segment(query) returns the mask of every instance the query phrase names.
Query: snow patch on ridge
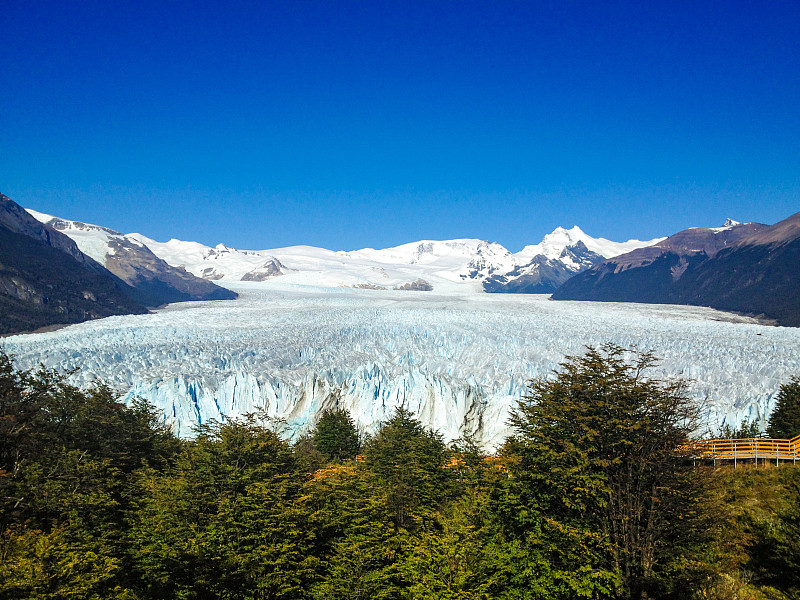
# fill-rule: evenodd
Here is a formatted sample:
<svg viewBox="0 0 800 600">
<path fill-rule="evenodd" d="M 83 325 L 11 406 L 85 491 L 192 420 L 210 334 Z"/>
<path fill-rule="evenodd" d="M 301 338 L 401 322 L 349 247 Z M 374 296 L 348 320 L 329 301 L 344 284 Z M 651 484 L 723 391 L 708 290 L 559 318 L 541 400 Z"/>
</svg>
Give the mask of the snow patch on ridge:
<svg viewBox="0 0 800 600">
<path fill-rule="evenodd" d="M 28 213 L 40 222 L 57 230 L 71 238 L 76 244 L 80 251 L 102 265 L 106 265 L 106 260 L 109 255 L 114 255 L 116 251 L 114 241 L 122 241 L 126 239 L 124 235 L 109 228 L 76 221 L 71 221 L 36 211 L 32 209 L 25 209 Z M 133 240 L 136 245 L 141 246 L 140 242 Z"/>
</svg>

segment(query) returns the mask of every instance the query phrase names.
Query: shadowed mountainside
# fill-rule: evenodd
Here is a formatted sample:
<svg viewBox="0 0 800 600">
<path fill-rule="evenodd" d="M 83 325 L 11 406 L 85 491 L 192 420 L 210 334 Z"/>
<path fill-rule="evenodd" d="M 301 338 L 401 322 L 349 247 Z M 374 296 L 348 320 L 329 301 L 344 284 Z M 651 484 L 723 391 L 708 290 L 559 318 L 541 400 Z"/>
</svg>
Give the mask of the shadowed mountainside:
<svg viewBox="0 0 800 600">
<path fill-rule="evenodd" d="M 114 315 L 147 313 L 146 307 L 190 300 L 216 300 L 237 298 L 237 294 L 193 275 L 180 268 L 172 267 L 155 255 L 144 245 L 134 242 L 111 230 L 79 224 L 85 228 L 100 229 L 107 238 L 107 255 L 100 257 L 102 263 L 82 251 L 78 243 L 48 223 L 43 223 L 5 195 L 0 194 L 0 334 L 34 331 L 47 326 L 70 324 Z M 51 218 L 54 225 L 66 229 L 73 223 Z"/>
<path fill-rule="evenodd" d="M 684 304 L 704 306 L 768 317 L 780 325 L 800 326 L 800 212 L 772 226 L 757 224 L 731 224 L 715 229 L 693 228 L 678 233 L 655 245 L 609 259 L 565 282 L 553 295 L 553 299 Z"/>
<path fill-rule="evenodd" d="M 194 300 L 227 300 L 237 298 L 236 293 L 189 273 L 182 267 L 173 267 L 157 256 L 144 244 L 109 228 L 54 217 L 33 211 L 28 211 L 46 226 L 64 234 L 75 242 L 80 250 L 91 257 L 132 288 L 130 295 L 133 299 L 147 306 L 157 306 L 169 303 Z"/>
<path fill-rule="evenodd" d="M 42 225 L 7 197 L 0 195 L 0 333 L 31 331 L 50 325 L 75 323 L 113 315 L 147 313 L 146 308 L 131 298 L 132 289 L 90 258 L 82 254 L 71 239 Z"/>
</svg>

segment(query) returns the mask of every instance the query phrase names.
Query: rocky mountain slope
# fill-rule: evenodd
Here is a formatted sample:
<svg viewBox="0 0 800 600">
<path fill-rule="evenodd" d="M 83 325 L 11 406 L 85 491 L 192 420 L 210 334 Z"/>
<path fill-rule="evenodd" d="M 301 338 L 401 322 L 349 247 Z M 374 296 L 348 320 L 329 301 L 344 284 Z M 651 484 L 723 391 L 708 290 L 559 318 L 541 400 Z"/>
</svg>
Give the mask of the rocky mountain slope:
<svg viewBox="0 0 800 600">
<path fill-rule="evenodd" d="M 604 257 L 594 252 L 590 251 L 582 241 L 578 241 L 575 245 L 565 247 L 557 258 L 549 258 L 543 254 L 537 254 L 526 264 L 514 266 L 511 270 L 505 273 L 495 273 L 485 278 L 483 285 L 486 292 L 521 293 L 551 293 L 563 283 L 578 273 L 589 268 L 602 261 Z"/>
<path fill-rule="evenodd" d="M 75 323 L 113 315 L 147 313 L 145 307 L 130 298 L 132 289 L 90 258 L 80 252 L 74 242 L 64 235 L 41 224 L 6 196 L 0 194 L 0 333 L 31 331 L 51 325 Z"/>
<path fill-rule="evenodd" d="M 565 282 L 553 295 L 553 299 L 689 304 L 766 316 L 781 325 L 800 326 L 800 212 L 772 226 L 753 223 L 741 224 L 729 221 L 724 227 L 709 229 L 695 228 L 682 231 L 651 247 L 639 249 L 605 261 Z"/>
<path fill-rule="evenodd" d="M 235 293 L 189 273 L 181 267 L 173 267 L 158 257 L 144 244 L 109 228 L 63 219 L 28 209 L 29 213 L 41 223 L 69 237 L 82 252 L 96 261 L 134 289 L 130 295 L 139 302 L 148 306 L 156 306 L 168 303 L 192 300 L 221 300 L 237 298 Z"/>
</svg>

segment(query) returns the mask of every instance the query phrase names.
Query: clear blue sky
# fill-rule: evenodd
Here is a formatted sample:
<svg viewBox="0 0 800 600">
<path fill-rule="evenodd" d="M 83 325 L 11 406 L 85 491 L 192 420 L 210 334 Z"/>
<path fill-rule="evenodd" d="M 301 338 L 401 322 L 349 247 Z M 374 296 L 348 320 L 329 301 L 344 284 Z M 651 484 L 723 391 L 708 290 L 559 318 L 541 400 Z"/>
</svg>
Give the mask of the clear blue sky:
<svg viewBox="0 0 800 600">
<path fill-rule="evenodd" d="M 617 240 L 667 235 L 689 226 L 716 226 L 727 217 L 773 223 L 800 210 L 800 4 L 797 0 L 628 2 L 516 1 L 303 1 L 264 2 L 3 0 L 0 9 L 0 190 L 27 207 L 165 240 L 171 237 L 252 249 L 304 244 L 340 249 L 389 246 L 420 239 L 471 237 L 497 241 L 516 251 L 558 226 L 580 225 L 589 234 Z"/>
</svg>

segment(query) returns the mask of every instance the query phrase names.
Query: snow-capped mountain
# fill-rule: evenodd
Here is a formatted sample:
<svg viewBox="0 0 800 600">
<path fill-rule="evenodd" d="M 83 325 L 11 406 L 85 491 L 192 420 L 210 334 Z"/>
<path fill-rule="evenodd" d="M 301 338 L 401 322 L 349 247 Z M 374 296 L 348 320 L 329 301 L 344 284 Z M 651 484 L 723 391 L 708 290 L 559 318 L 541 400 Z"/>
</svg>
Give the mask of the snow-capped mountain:
<svg viewBox="0 0 800 600">
<path fill-rule="evenodd" d="M 551 233 L 545 236 L 539 244 L 527 246 L 521 251 L 513 256 L 514 266 L 505 272 L 498 270 L 484 279 L 483 285 L 486 292 L 541 293 L 551 293 L 566 281 L 575 275 L 590 268 L 608 258 L 657 243 L 665 238 L 659 238 L 649 241 L 629 240 L 625 242 L 615 242 L 602 238 L 592 238 L 575 225 L 571 230 L 559 227 Z"/>
<path fill-rule="evenodd" d="M 298 246 L 256 251 L 234 249 L 221 244 L 213 248 L 194 242 L 175 240 L 161 243 L 139 234 L 129 235 L 146 245 L 172 266 L 182 266 L 195 275 L 213 280 L 232 281 L 264 280 L 271 277 L 285 276 L 294 283 L 340 287 L 370 287 L 375 289 L 399 287 L 417 279 L 432 280 L 435 289 L 461 282 L 461 275 L 469 272 L 468 265 L 494 265 L 509 262 L 510 253 L 500 245 L 472 239 L 441 241 L 422 241 L 380 250 L 369 248 L 353 251 L 335 251 L 308 246 Z"/>
<path fill-rule="evenodd" d="M 739 223 L 728 219 L 722 227 L 686 229 L 655 245 L 609 259 L 565 283 L 554 295 L 554 299 L 644 302 L 699 305 L 765 316 L 783 325 L 800 326 L 800 271 L 797 266 L 800 255 L 800 212 L 772 226 L 755 223 Z"/>
<path fill-rule="evenodd" d="M 137 240 L 105 227 L 59 218 L 26 208 L 28 213 L 41 223 L 65 235 L 74 241 L 82 253 L 88 256 L 133 288 L 132 296 L 139 302 L 151 306 L 187 300 L 211 300 L 236 298 L 235 294 L 187 272 L 181 268 L 172 266 L 158 257 L 144 244 Z"/>
<path fill-rule="evenodd" d="M 34 331 L 40 328 L 73 323 L 120 314 L 143 313 L 147 310 L 129 296 L 131 288 L 95 261 L 81 252 L 70 238 L 36 220 L 19 205 L 5 195 L 0 194 L 0 334 L 24 331 Z"/>
<path fill-rule="evenodd" d="M 662 240 L 616 242 L 589 236 L 576 226 L 571 229 L 559 227 L 538 243 L 513 254 L 500 244 L 476 239 L 424 240 L 384 249 L 367 248 L 354 251 L 333 251 L 306 245 L 256 251 L 234 249 L 222 243 L 213 248 L 196 242 L 173 239 L 161 243 L 138 233 L 124 234 L 105 227 L 65 219 L 26 209 L 38 221 L 68 236 L 86 254 L 138 291 L 137 301 L 150 305 L 192 299 L 225 299 L 233 296 L 210 282 L 265 281 L 281 277 L 292 283 L 315 286 L 428 291 L 464 290 L 494 292 L 549 293 L 572 276 L 610 257 L 653 244 Z"/>
<path fill-rule="evenodd" d="M 661 241 L 666 238 L 657 238 L 649 241 L 631 240 L 624 242 L 616 242 L 603 238 L 593 238 L 581 230 L 577 225 L 570 229 L 558 227 L 551 233 L 546 235 L 539 244 L 527 246 L 517 254 L 521 258 L 542 255 L 549 259 L 555 259 L 561 256 L 565 249 L 576 246 L 579 242 L 583 244 L 587 250 L 604 258 L 608 258 L 632 251 L 637 248 L 652 245 Z"/>
<path fill-rule="evenodd" d="M 172 266 L 181 267 L 199 277 L 217 281 L 235 281 L 264 280 L 281 276 L 294 283 L 317 285 L 379 289 L 408 289 L 406 285 L 419 279 L 436 291 L 466 287 L 478 291 L 551 292 L 558 283 L 606 258 L 658 242 L 663 238 L 647 241 L 631 240 L 621 243 L 588 236 L 576 226 L 569 230 L 560 228 L 549 234 L 539 244 L 527 246 L 519 253 L 513 254 L 500 244 L 474 239 L 460 239 L 444 241 L 425 240 L 384 249 L 367 248 L 355 251 L 334 251 L 307 246 L 297 246 L 259 251 L 239 250 L 220 244 L 213 248 L 194 242 L 175 240 L 158 242 L 139 234 L 128 234 L 130 238 L 143 244 Z M 530 285 L 534 279 L 542 285 L 535 289 Z"/>
<path fill-rule="evenodd" d="M 567 280 L 582 271 L 590 268 L 603 260 L 602 256 L 589 250 L 581 240 L 574 245 L 565 247 L 555 258 L 549 258 L 544 254 L 537 254 L 526 264 L 516 266 L 511 270 L 505 273 L 496 273 L 486 278 L 483 283 L 484 290 L 488 292 L 529 293 L 551 293 Z"/>
</svg>

